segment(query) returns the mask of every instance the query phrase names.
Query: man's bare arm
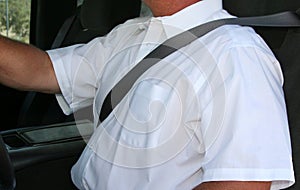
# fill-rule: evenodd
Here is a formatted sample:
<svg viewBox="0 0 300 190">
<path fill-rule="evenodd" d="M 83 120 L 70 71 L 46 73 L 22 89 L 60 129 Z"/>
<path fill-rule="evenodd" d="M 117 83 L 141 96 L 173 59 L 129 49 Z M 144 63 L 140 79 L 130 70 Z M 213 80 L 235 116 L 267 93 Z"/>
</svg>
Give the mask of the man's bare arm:
<svg viewBox="0 0 300 190">
<path fill-rule="evenodd" d="M 7 86 L 21 90 L 36 91 L 48 93 L 56 93 L 60 92 L 60 91 L 54 71 L 51 61 L 47 53 L 32 46 L 11 40 L 4 37 L 0 36 L 0 83 Z"/>
<path fill-rule="evenodd" d="M 271 184 L 271 182 L 266 182 L 244 181 L 246 182 L 238 181 L 222 181 L 218 182 L 206 182 L 202 184 L 201 184 L 193 190 L 270 190 Z"/>
</svg>

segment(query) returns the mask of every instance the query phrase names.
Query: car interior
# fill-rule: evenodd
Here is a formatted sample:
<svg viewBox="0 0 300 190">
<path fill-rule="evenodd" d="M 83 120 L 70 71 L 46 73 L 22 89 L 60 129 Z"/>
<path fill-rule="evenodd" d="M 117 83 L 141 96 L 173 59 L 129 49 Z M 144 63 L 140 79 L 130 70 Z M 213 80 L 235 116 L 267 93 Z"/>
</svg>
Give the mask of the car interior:
<svg viewBox="0 0 300 190">
<path fill-rule="evenodd" d="M 79 157 L 93 131 L 91 107 L 86 108 L 68 116 L 64 115 L 59 106 L 54 95 L 32 92 L 19 91 L 4 86 L 0 86 L 1 91 L 0 96 L 1 105 L 0 146 L 0 189 L 35 190 L 39 189 L 48 190 L 63 190 L 76 189 L 71 180 L 70 173 L 71 167 Z M 109 0 L 85 0 L 81 1 L 71 0 L 31 0 L 30 39 L 30 44 L 44 50 L 67 46 L 80 43 L 86 43 L 96 37 L 105 35 L 114 27 L 131 18 L 149 15 L 149 11 L 140 0 L 117 0 L 113 2 Z M 300 114 L 300 90 L 299 86 L 300 80 L 300 27 L 292 27 L 279 28 L 273 27 L 255 27 L 256 31 L 262 36 L 273 51 L 281 64 L 285 79 L 284 88 L 291 136 L 296 183 L 288 189 L 299 189 L 300 171 L 300 143 L 298 139 L 300 135 Z M 300 20 L 300 0 L 238 0 L 223 0 L 224 8 L 234 15 L 241 17 L 247 17 L 265 15 L 286 11 L 297 11 Z M 78 115 L 83 116 L 80 120 L 74 118 Z"/>
</svg>

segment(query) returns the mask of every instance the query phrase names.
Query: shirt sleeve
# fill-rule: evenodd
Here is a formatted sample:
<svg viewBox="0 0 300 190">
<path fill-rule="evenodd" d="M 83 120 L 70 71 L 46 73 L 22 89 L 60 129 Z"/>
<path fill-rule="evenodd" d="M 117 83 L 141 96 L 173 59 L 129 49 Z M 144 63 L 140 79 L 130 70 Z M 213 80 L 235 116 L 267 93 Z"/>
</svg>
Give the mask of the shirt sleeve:
<svg viewBox="0 0 300 190">
<path fill-rule="evenodd" d="M 203 181 L 226 181 L 230 180 L 253 181 L 272 181 L 272 189 L 284 188 L 289 186 L 294 183 L 294 179 L 292 161 L 290 140 L 286 109 L 282 87 L 283 82 L 282 75 L 278 61 L 274 57 L 272 53 L 256 47 L 244 47 L 240 48 L 232 48 L 223 54 L 218 64 L 223 77 L 224 99 L 225 100 L 223 113 L 219 114 L 220 110 L 212 110 L 211 116 L 218 114 L 220 123 L 220 127 L 214 128 L 215 134 L 214 139 L 207 140 L 205 131 L 202 133 L 205 140 L 206 153 L 203 167 Z M 219 96 L 211 96 L 214 98 L 213 103 L 218 103 Z"/>
<path fill-rule="evenodd" d="M 102 42 L 101 43 L 102 38 L 97 38 L 86 44 L 81 44 L 63 48 L 52 50 L 47 51 L 48 54 L 52 62 L 55 72 L 60 88 L 62 94 L 56 95 L 58 101 L 65 114 L 69 114 L 78 110 L 84 107 L 91 105 L 95 96 L 96 91 L 98 87 L 98 76 L 102 71 L 105 64 L 105 55 L 107 51 Z"/>
</svg>

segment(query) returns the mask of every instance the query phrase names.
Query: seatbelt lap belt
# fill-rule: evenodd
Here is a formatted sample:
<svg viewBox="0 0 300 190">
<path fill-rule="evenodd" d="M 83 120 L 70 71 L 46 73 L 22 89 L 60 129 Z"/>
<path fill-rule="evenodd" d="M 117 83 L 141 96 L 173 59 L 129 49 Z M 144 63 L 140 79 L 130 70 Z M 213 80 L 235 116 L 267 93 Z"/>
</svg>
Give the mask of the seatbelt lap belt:
<svg viewBox="0 0 300 190">
<path fill-rule="evenodd" d="M 300 8 L 295 12 L 288 11 L 271 15 L 252 17 L 230 18 L 222 19 L 209 22 L 206 23 L 179 34 L 167 40 L 151 52 L 142 60 L 130 71 L 117 83 L 107 95 L 102 105 L 97 126 L 98 126 L 100 122 L 105 120 L 106 118 L 111 112 L 125 96 L 129 91 L 135 82 L 144 72 L 164 58 L 173 53 L 179 49 L 189 44 L 200 37 L 217 28 L 224 25 L 234 25 L 266 27 L 300 27 Z"/>
</svg>

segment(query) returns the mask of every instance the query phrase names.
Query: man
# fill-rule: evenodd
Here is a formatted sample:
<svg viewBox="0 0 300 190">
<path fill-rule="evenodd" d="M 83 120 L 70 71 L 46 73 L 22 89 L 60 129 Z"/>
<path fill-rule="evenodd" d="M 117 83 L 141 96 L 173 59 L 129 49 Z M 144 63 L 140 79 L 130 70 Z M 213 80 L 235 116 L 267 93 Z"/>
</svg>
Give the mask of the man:
<svg viewBox="0 0 300 190">
<path fill-rule="evenodd" d="M 288 127 L 282 87 L 283 81 L 279 63 L 264 42 L 251 28 L 236 26 L 223 26 L 197 40 L 164 59 L 140 77 L 129 93 L 108 117 L 96 129 L 81 157 L 72 170 L 72 178 L 78 188 L 83 189 L 202 189 L 208 190 L 241 189 L 278 189 L 288 187 L 294 183 Z M 145 0 L 155 17 L 133 19 L 115 28 L 105 37 L 97 38 L 85 45 L 78 45 L 46 52 L 2 38 L 0 43 L 1 51 L 0 77 L 1 83 L 20 89 L 62 94 L 57 96 L 60 104 L 66 114 L 89 105 L 94 104 L 95 125 L 97 124 L 100 109 L 106 95 L 119 80 L 160 43 L 183 31 L 212 20 L 231 17 L 222 7 L 222 0 Z"/>
</svg>

